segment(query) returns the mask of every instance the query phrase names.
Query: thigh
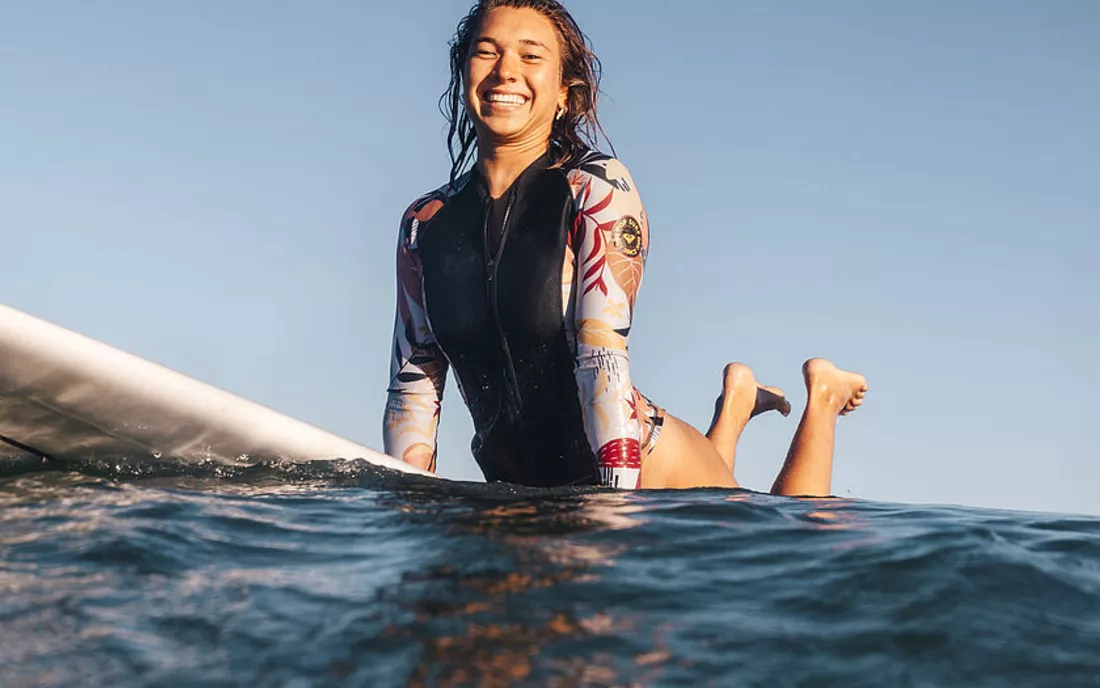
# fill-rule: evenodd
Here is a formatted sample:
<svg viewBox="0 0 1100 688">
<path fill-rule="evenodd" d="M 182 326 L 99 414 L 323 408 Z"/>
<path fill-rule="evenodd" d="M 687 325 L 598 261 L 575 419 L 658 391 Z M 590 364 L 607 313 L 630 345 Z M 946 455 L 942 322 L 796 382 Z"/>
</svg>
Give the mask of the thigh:
<svg viewBox="0 0 1100 688">
<path fill-rule="evenodd" d="M 644 489 L 675 489 L 701 487 L 737 487 L 730 470 L 708 439 L 692 426 L 671 415 L 666 414 L 661 433 L 652 451 L 642 462 L 640 487 Z"/>
</svg>

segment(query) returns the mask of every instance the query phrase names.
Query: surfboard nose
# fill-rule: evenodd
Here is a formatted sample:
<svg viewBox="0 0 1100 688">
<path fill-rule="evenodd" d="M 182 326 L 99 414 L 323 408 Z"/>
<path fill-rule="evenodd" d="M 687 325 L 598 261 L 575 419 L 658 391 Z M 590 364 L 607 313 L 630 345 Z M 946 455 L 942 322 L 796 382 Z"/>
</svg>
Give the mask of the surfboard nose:
<svg viewBox="0 0 1100 688">
<path fill-rule="evenodd" d="M 167 457 L 185 461 L 216 461 L 236 465 L 265 461 L 300 461 L 361 458 L 373 464 L 396 471 L 435 477 L 406 463 L 150 361 L 0 304 L 0 435 L 31 452 L 63 460 L 116 457 L 148 460 Z"/>
</svg>

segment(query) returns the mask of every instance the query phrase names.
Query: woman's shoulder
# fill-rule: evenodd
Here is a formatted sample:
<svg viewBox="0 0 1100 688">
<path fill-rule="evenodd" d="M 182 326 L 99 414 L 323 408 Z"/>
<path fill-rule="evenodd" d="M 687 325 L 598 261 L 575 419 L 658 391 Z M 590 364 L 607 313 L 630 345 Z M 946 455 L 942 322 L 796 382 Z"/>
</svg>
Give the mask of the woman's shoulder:
<svg viewBox="0 0 1100 688">
<path fill-rule="evenodd" d="M 418 230 L 420 225 L 431 220 L 444 206 L 448 200 L 460 191 L 469 180 L 469 173 L 460 176 L 454 183 L 448 183 L 419 196 L 408 206 L 402 218 L 401 225 L 401 232 L 406 244 L 411 248 L 415 248 Z"/>
<path fill-rule="evenodd" d="M 406 222 L 412 219 L 416 219 L 421 222 L 426 222 L 452 197 L 462 190 L 470 178 L 470 172 L 462 175 L 452 183 L 445 184 L 418 196 L 407 208 L 404 218 Z"/>
<path fill-rule="evenodd" d="M 634 182 L 626 165 L 617 158 L 596 150 L 589 150 L 568 167 L 567 175 L 576 193 L 589 193 L 603 189 L 628 194 L 636 194 Z"/>
</svg>

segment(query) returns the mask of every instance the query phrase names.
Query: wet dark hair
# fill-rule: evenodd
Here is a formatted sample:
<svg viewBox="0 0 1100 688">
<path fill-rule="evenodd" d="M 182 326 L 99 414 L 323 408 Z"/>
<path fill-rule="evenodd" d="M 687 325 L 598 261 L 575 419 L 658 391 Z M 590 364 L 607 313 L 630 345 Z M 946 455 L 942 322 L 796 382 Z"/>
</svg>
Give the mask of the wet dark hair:
<svg viewBox="0 0 1100 688">
<path fill-rule="evenodd" d="M 459 23 L 450 45 L 450 84 L 440 99 L 440 108 L 449 123 L 447 142 L 452 163 L 451 178 L 452 184 L 475 156 L 477 148 L 476 133 L 464 102 L 463 79 L 472 41 L 484 18 L 491 11 L 501 7 L 533 9 L 546 17 L 554 26 L 559 38 L 562 66 L 562 83 L 568 88 L 566 113 L 554 122 L 550 137 L 550 165 L 557 168 L 579 159 L 588 149 L 597 147 L 599 135 L 612 146 L 597 117 L 597 100 L 602 72 L 601 63 L 592 50 L 589 40 L 562 4 L 556 0 L 479 0 Z"/>
</svg>

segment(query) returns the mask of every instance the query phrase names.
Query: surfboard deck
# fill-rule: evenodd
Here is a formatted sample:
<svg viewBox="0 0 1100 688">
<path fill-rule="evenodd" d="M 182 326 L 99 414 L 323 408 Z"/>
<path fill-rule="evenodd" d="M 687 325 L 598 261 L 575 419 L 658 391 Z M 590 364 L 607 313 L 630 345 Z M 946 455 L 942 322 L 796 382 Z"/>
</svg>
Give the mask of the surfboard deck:
<svg viewBox="0 0 1100 688">
<path fill-rule="evenodd" d="M 430 477 L 435 476 L 386 455 L 147 360 L 0 304 L 0 441 L 0 460 L 29 453 L 65 461 L 114 460 L 154 461 L 164 458 L 187 462 L 212 461 L 235 465 L 248 465 L 263 461 L 301 461 L 360 458 L 383 468 Z"/>
</svg>

